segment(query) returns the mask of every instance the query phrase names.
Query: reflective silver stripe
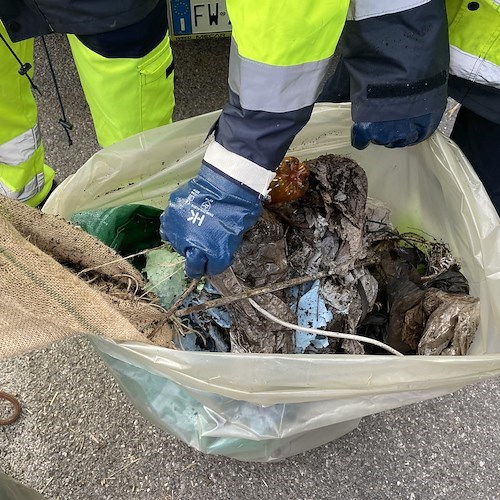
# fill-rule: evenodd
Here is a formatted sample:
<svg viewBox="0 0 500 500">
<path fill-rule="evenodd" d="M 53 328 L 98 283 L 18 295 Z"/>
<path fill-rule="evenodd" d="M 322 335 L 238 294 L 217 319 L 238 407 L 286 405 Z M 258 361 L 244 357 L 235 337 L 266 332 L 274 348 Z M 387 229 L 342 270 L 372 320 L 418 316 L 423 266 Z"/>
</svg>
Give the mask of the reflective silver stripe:
<svg viewBox="0 0 500 500">
<path fill-rule="evenodd" d="M 451 44 L 450 49 L 450 74 L 481 84 L 491 86 L 500 89 L 500 67 L 492 62 L 466 52 Z"/>
<path fill-rule="evenodd" d="M 5 143 L 0 146 L 0 162 L 11 166 L 15 166 L 25 162 L 30 158 L 39 146 L 41 141 L 38 123 L 33 128 L 26 131 Z"/>
<path fill-rule="evenodd" d="M 432 0 L 351 0 L 348 11 L 347 19 L 357 21 L 373 17 L 400 12 L 421 6 L 431 1 Z"/>
<path fill-rule="evenodd" d="M 231 46 L 231 59 L 228 82 L 232 91 L 239 95 L 241 107 L 248 110 L 281 113 L 297 110 L 313 104 L 319 95 L 320 85 L 328 67 L 329 59 L 290 66 L 277 66 L 260 63 L 243 57 L 239 55 L 236 43 L 233 39 Z"/>
<path fill-rule="evenodd" d="M 232 178 L 249 187 L 256 192 L 262 195 L 267 194 L 270 183 L 275 176 L 275 172 L 270 171 L 259 165 L 226 149 L 221 145 L 214 141 L 208 146 L 203 160 Z"/>
<path fill-rule="evenodd" d="M 21 191 L 13 191 L 4 184 L 0 182 L 0 194 L 9 198 L 14 199 L 21 202 L 24 202 L 30 199 L 40 192 L 43 188 L 45 180 L 45 177 L 43 171 L 31 179 L 24 187 Z"/>
</svg>

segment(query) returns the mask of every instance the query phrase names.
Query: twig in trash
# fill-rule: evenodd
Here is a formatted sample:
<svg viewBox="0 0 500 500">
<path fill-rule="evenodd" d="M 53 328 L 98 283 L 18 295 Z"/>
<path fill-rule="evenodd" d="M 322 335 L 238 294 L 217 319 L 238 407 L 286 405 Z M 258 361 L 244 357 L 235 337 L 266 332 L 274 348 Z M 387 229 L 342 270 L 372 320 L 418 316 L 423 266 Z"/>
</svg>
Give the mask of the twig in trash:
<svg viewBox="0 0 500 500">
<path fill-rule="evenodd" d="M 190 283 L 188 287 L 174 303 L 168 310 L 166 310 L 160 306 L 157 307 L 166 313 L 165 314 L 160 323 L 157 325 L 152 333 L 153 336 L 162 329 L 185 299 L 197 286 L 200 280 L 196 279 Z M 172 320 L 172 327 L 175 322 L 179 332 L 180 333 L 181 328 L 179 328 L 179 324 L 185 327 L 178 318 L 173 317 Z M 193 332 L 200 334 L 193 329 L 189 329 Z M 204 341 L 206 340 L 202 337 Z M 181 345 L 182 348 L 182 342 Z"/>
<path fill-rule="evenodd" d="M 230 296 L 226 296 L 211 300 L 201 304 L 177 310 L 174 314 L 179 317 L 185 316 L 194 313 L 226 305 L 241 300 L 247 299 L 251 297 L 273 292 L 331 276 L 337 276 L 336 271 L 321 271 L 316 274 L 294 278 L 277 283 L 273 283 L 245 291 L 241 293 Z M 377 258 L 366 258 L 358 261 L 356 265 L 363 266 L 369 266 L 374 264 L 380 260 Z"/>
<path fill-rule="evenodd" d="M 166 312 L 165 315 L 165 319 L 168 319 L 171 315 L 175 313 L 184 300 L 198 285 L 200 280 L 199 279 L 196 279 L 192 280 L 189 286 L 174 303 Z"/>
<path fill-rule="evenodd" d="M 104 263 L 94 267 L 88 268 L 83 269 L 76 274 L 79 276 L 84 273 L 88 273 L 89 271 L 93 271 L 102 267 L 124 261 L 125 260 L 131 259 L 138 256 L 146 254 L 153 251 L 153 250 L 157 250 L 165 247 L 166 245 L 164 244 L 157 247 L 149 249 L 146 249 L 137 253 L 126 256 L 121 256 L 117 259 L 110 261 Z"/>
<path fill-rule="evenodd" d="M 332 276 L 335 274 L 328 271 L 322 271 L 310 276 L 304 276 L 266 285 L 256 288 L 244 291 L 244 292 L 230 296 L 226 296 L 211 300 L 201 304 L 177 310 L 175 313 L 176 316 L 181 317 L 196 312 L 204 311 L 213 308 L 218 307 L 255 296 L 273 292 L 305 283 L 310 281 L 314 281 L 328 276 Z"/>
<path fill-rule="evenodd" d="M 130 280 L 129 281 L 126 292 L 129 293 L 131 287 L 132 281 L 135 285 L 135 290 L 133 294 L 134 296 L 138 294 L 139 288 L 140 288 L 139 283 L 136 278 L 127 274 L 117 274 L 113 276 L 114 278 L 121 277 L 126 277 Z"/>
</svg>

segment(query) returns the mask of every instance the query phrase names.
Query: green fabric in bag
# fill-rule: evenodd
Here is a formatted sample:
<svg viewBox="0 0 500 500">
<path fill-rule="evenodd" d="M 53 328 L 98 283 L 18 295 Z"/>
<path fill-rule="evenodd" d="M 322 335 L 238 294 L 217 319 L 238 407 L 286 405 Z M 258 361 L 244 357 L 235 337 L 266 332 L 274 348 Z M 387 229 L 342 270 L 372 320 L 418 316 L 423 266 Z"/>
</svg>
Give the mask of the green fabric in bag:
<svg viewBox="0 0 500 500">
<path fill-rule="evenodd" d="M 146 249 L 154 248 L 162 244 L 159 231 L 161 210 L 147 205 L 135 204 L 130 204 L 111 208 L 83 211 L 75 213 L 71 218 L 71 222 L 78 225 L 85 231 L 93 236 L 122 255 L 128 256 Z"/>
</svg>

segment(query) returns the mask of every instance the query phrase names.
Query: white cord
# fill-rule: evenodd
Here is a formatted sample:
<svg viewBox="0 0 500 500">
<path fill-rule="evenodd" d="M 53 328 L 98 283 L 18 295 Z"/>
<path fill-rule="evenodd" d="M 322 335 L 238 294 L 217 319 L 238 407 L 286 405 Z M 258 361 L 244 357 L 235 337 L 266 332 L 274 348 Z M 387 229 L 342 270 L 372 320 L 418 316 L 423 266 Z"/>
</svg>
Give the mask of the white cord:
<svg viewBox="0 0 500 500">
<path fill-rule="evenodd" d="M 314 328 L 304 327 L 281 320 L 270 313 L 257 304 L 253 299 L 249 298 L 250 304 L 258 311 L 269 319 L 285 327 L 298 331 L 303 331 L 328 337 L 336 338 L 351 339 L 372 344 L 382 348 L 398 356 L 404 356 L 402 353 L 383 343 L 367 337 L 344 333 L 326 331 Z"/>
</svg>

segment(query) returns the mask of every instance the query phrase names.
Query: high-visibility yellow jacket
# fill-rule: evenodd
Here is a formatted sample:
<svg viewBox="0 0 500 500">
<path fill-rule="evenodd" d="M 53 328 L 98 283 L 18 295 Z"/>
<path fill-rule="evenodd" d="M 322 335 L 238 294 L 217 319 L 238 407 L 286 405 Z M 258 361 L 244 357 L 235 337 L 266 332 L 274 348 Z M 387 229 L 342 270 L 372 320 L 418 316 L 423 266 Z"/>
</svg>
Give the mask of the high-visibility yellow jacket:
<svg viewBox="0 0 500 500">
<path fill-rule="evenodd" d="M 448 22 L 450 58 L 448 88 L 449 95 L 477 114 L 495 123 L 500 124 L 500 0 L 467 1 L 463 0 L 446 0 Z M 336 73 L 328 82 L 321 100 L 332 100 L 336 102 L 352 100 L 354 113 L 359 115 L 368 114 L 372 105 L 379 121 L 383 121 L 386 114 L 390 110 L 388 98 L 363 100 L 363 93 L 355 94 L 358 88 L 364 89 L 372 84 L 372 75 L 374 68 L 371 47 L 373 47 L 371 33 L 373 26 L 387 21 L 387 33 L 391 33 L 391 37 L 397 39 L 399 31 L 397 26 L 405 26 L 405 19 L 409 13 L 401 12 L 382 18 L 374 18 L 370 23 L 361 17 L 352 22 L 348 20 L 342 42 L 343 47 L 341 63 L 337 67 Z M 393 70 L 388 66 L 382 73 L 388 84 L 394 80 Z M 416 69 L 420 68 L 425 58 L 410 58 L 411 65 Z M 366 0 L 352 0 L 350 5 L 360 5 Z M 407 112 L 404 104 L 400 110 Z"/>
<path fill-rule="evenodd" d="M 449 25 L 450 59 L 450 69 L 449 92 L 452 97 L 479 115 L 496 123 L 500 123 L 500 0 L 480 0 L 476 1 L 452 0 L 446 0 Z"/>
<path fill-rule="evenodd" d="M 259 193 L 265 193 L 270 179 L 294 137 L 307 122 L 322 85 L 325 74 L 347 19 L 346 31 L 350 32 L 353 53 L 364 48 L 362 68 L 355 60 L 350 68 L 357 76 L 368 74 L 369 79 L 359 78 L 354 84 L 353 116 L 366 122 L 379 114 L 379 106 L 371 106 L 372 101 L 384 99 L 386 120 L 419 116 L 445 107 L 447 95 L 446 87 L 449 61 L 445 0 L 324 0 L 226 0 L 232 27 L 232 38 L 229 75 L 230 97 L 215 127 L 215 142 L 209 145 L 203 163 L 217 170 Z M 405 22 L 399 25 L 390 23 L 394 15 Z"/>
</svg>

